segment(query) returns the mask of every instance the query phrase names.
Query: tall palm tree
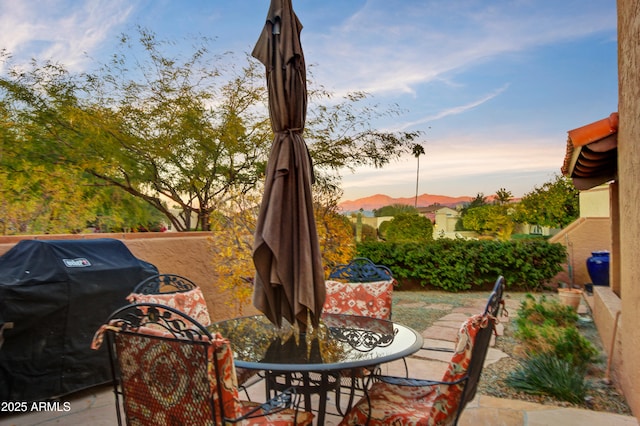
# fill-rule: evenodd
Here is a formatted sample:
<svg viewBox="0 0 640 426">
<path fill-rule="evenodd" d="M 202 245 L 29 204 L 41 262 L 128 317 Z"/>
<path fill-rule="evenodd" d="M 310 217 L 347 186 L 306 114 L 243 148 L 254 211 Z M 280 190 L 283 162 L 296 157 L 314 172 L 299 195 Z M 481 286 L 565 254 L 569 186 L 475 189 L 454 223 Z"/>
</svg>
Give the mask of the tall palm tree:
<svg viewBox="0 0 640 426">
<path fill-rule="evenodd" d="M 416 185 L 415 200 L 414 207 L 418 208 L 417 207 L 418 194 L 419 172 L 419 159 L 420 155 L 424 155 L 425 153 L 424 147 L 420 144 L 415 144 L 412 149 L 412 154 L 416 157 L 417 161 L 417 170 Z"/>
</svg>

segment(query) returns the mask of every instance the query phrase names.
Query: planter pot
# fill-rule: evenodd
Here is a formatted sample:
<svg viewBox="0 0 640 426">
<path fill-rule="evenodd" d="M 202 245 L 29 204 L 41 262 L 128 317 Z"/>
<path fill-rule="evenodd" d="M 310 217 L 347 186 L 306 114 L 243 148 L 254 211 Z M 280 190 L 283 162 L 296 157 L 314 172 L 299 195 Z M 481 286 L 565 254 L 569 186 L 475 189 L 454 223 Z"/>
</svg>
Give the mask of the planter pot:
<svg viewBox="0 0 640 426">
<path fill-rule="evenodd" d="M 571 306 L 577 310 L 580 304 L 582 297 L 583 291 L 578 289 L 569 289 L 559 288 L 558 291 L 559 298 L 561 303 L 565 305 Z"/>
<path fill-rule="evenodd" d="M 593 285 L 605 286 L 609 286 L 609 269 L 610 255 L 608 251 L 594 251 L 591 256 L 586 261 L 588 273 L 592 281 Z"/>
</svg>

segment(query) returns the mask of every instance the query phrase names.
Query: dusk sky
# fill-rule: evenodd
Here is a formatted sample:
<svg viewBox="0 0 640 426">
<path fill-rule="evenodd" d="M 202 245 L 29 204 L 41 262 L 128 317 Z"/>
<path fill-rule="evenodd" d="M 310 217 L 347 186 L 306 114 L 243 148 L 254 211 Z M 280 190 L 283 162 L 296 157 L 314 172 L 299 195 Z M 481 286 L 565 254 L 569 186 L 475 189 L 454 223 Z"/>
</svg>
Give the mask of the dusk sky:
<svg viewBox="0 0 640 426">
<path fill-rule="evenodd" d="M 617 109 L 617 71 L 616 0 L 293 0 L 294 8 L 303 25 L 302 42 L 307 64 L 313 66 L 313 78 L 337 96 L 356 90 L 366 91 L 381 105 L 397 104 L 403 114 L 374 125 L 383 130 L 422 130 L 426 155 L 421 157 L 419 192 L 453 196 L 491 195 L 503 187 L 519 197 L 560 174 L 568 131 L 608 116 Z M 52 58 L 73 71 L 87 70 L 95 64 L 89 57 L 103 61 L 114 51 L 120 33 L 135 35 L 136 24 L 155 32 L 159 38 L 180 41 L 190 37 L 207 36 L 217 38 L 211 47 L 217 52 L 234 51 L 239 61 L 246 61 L 244 54 L 251 51 L 262 29 L 270 1 L 266 0 L 65 0 L 0 0 L 0 48 L 13 54 L 15 63 Z M 415 195 L 416 159 L 411 155 L 380 170 L 361 169 L 343 174 L 344 200 L 382 193 L 400 198 Z"/>
</svg>

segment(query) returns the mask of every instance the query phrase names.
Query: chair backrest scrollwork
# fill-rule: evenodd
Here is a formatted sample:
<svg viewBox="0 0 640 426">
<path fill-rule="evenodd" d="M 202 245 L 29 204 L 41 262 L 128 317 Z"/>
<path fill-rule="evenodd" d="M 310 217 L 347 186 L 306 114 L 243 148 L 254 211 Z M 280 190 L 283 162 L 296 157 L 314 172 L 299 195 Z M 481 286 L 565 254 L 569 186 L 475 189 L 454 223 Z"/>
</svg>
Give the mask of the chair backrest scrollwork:
<svg viewBox="0 0 640 426">
<path fill-rule="evenodd" d="M 127 300 L 131 303 L 156 303 L 169 306 L 177 309 L 185 313 L 193 318 L 202 325 L 207 326 L 211 324 L 211 319 L 207 307 L 206 301 L 200 288 L 192 281 L 182 276 L 173 274 L 160 274 L 148 278 L 139 283 L 134 289 L 132 293 L 127 296 Z"/>
<path fill-rule="evenodd" d="M 382 265 L 377 265 L 367 258 L 355 258 L 349 264 L 337 265 L 332 270 L 326 283 L 326 297 L 323 309 L 326 313 L 357 315 L 385 319 L 390 319 L 392 315 L 392 298 L 393 288 L 396 283 L 389 268 Z"/>
<path fill-rule="evenodd" d="M 390 269 L 386 266 L 374 264 L 372 261 L 366 258 L 354 258 L 350 263 L 346 264 L 336 265 L 332 270 L 329 276 L 330 279 L 339 280 L 344 280 L 348 282 L 358 282 L 362 283 L 388 280 L 392 280 L 393 276 Z"/>
<path fill-rule="evenodd" d="M 133 291 L 134 293 L 143 294 L 160 294 L 181 292 L 185 292 L 197 288 L 196 284 L 190 280 L 182 276 L 174 274 L 160 274 L 151 276 L 137 284 Z"/>
</svg>

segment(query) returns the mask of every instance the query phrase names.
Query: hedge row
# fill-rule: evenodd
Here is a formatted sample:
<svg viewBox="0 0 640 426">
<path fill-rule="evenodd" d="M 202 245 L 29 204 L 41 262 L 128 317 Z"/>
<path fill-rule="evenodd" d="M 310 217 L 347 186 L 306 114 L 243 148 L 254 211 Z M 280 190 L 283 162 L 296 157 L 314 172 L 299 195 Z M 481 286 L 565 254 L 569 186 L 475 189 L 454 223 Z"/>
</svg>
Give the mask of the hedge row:
<svg viewBox="0 0 640 426">
<path fill-rule="evenodd" d="M 369 242 L 358 244 L 357 250 L 358 256 L 370 258 L 374 263 L 387 265 L 401 284 L 404 280 L 416 282 L 423 286 L 431 286 L 449 291 L 472 290 L 491 286 L 499 275 L 503 275 L 509 288 L 530 291 L 542 290 L 544 285 L 563 269 L 562 264 L 566 262 L 567 253 L 564 246 L 542 240 L 525 240 L 504 242 L 483 240 L 439 239 L 428 243 L 403 243 Z"/>
</svg>

